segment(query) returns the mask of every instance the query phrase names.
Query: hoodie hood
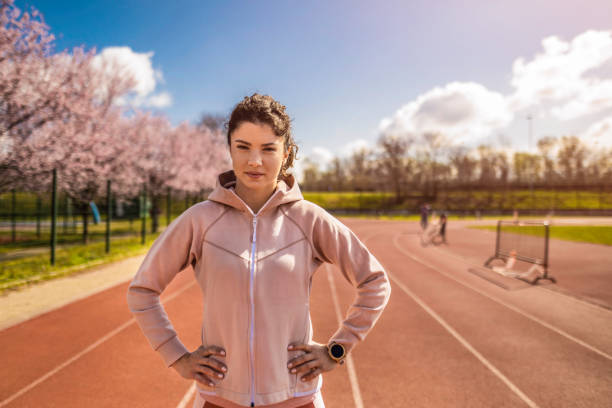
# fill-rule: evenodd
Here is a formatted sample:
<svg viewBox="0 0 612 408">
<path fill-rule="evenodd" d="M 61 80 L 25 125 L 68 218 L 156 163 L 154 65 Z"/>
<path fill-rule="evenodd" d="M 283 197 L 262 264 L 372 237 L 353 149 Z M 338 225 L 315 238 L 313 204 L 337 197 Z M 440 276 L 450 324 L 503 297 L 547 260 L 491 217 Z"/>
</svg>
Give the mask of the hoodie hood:
<svg viewBox="0 0 612 408">
<path fill-rule="evenodd" d="M 236 193 L 231 187 L 235 187 L 236 183 L 236 177 L 232 169 L 219 175 L 214 189 L 209 196 L 208 199 L 215 202 L 232 207 L 240 211 L 253 212 Z M 282 177 L 278 182 L 276 189 L 268 201 L 260 210 L 258 214 L 266 212 L 280 205 L 304 199 L 297 183 L 292 175 Z"/>
</svg>

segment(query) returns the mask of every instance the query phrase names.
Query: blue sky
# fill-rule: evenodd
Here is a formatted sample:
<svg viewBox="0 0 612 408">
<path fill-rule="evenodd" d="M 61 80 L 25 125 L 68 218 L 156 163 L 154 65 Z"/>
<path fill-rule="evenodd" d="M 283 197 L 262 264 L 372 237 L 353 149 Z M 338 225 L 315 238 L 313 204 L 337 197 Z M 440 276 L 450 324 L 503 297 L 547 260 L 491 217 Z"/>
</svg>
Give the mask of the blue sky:
<svg viewBox="0 0 612 408">
<path fill-rule="evenodd" d="M 508 99 L 519 90 L 511 85 L 514 62 L 521 56 L 527 64 L 543 51 L 542 39 L 555 36 L 549 48 L 553 54 L 567 43 L 592 29 L 604 34 L 579 42 L 572 49 L 594 43 L 607 52 L 606 34 L 612 30 L 612 4 L 609 0 L 563 1 L 544 0 L 484 1 L 465 0 L 411 1 L 138 1 L 16 1 L 21 9 L 32 6 L 40 10 L 57 38 L 57 50 L 83 45 L 87 48 L 128 47 L 134 53 L 147 55 L 158 74 L 154 93 L 170 95 L 172 103 L 158 109 L 176 124 L 184 120 L 195 122 L 202 112 L 227 114 L 242 96 L 257 92 L 270 94 L 286 105 L 294 121 L 294 132 L 304 156 L 326 153 L 341 154 L 357 144 L 373 145 L 382 130 L 422 131 L 424 106 L 428 108 L 427 126 L 439 124 L 449 137 L 469 146 L 484 142 L 498 143 L 500 139 L 517 149 L 527 145 L 526 113 L 534 114 L 534 140 L 544 135 L 582 134 L 599 122 L 606 139 L 612 103 L 594 111 L 577 113 L 567 106 L 568 92 L 554 100 L 524 100 L 510 112 L 484 112 L 496 105 L 498 94 Z M 612 80 L 612 60 L 595 61 L 583 70 L 597 73 L 597 84 Z M 466 112 L 457 134 L 449 118 Z M 538 78 L 534 73 L 520 85 L 522 94 Z M 480 103 L 458 111 L 453 107 L 483 97 Z M 602 98 L 590 94 L 581 96 L 589 103 Z M 490 120 L 473 119 L 483 112 L 491 115 Z M 467 135 L 466 129 L 479 129 Z"/>
</svg>

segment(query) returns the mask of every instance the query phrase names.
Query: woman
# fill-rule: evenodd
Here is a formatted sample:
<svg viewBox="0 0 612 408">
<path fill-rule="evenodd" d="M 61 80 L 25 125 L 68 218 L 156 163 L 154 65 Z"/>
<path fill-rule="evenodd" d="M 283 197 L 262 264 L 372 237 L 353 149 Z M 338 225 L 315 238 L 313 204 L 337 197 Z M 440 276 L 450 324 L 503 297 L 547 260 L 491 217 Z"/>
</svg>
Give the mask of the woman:
<svg viewBox="0 0 612 408">
<path fill-rule="evenodd" d="M 293 177 L 285 173 L 293 164 L 297 150 L 291 135 L 290 119 L 282 105 L 269 96 L 255 94 L 246 98 L 234 108 L 227 126 L 227 137 L 233 170 L 219 175 L 217 186 L 207 200 L 191 207 L 170 224 L 154 243 L 128 289 L 128 305 L 153 348 L 159 352 L 165 363 L 185 378 L 196 380 L 198 389 L 194 408 L 261 406 L 279 408 L 324 407 L 320 392 L 322 381 L 320 374 L 338 367 L 358 341 L 363 340 L 382 312 L 390 296 L 390 285 L 385 271 L 374 257 L 350 230 L 318 206 L 304 200 Z M 341 326 L 325 345 L 312 341 L 312 328 L 309 311 L 309 297 L 313 273 L 325 262 L 337 265 L 346 279 L 356 288 L 357 296 Z M 160 294 L 176 274 L 191 264 L 204 296 L 202 346 L 190 353 L 178 338 L 159 301 Z"/>
</svg>

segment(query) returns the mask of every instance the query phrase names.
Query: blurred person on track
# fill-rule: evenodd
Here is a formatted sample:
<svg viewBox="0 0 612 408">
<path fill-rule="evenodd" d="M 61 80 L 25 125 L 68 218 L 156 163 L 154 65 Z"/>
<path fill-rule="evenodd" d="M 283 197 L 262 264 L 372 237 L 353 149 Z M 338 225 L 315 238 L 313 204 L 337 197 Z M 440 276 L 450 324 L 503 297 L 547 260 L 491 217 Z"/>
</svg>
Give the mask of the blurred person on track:
<svg viewBox="0 0 612 408">
<path fill-rule="evenodd" d="M 447 243 L 446 236 L 447 216 L 445 212 L 442 212 L 439 219 L 439 234 L 442 240 L 442 243 Z"/>
<path fill-rule="evenodd" d="M 323 209 L 303 199 L 294 177 L 286 172 L 292 166 L 297 150 L 291 134 L 291 120 L 282 105 L 270 96 L 255 94 L 236 104 L 227 125 L 227 138 L 233 170 L 220 174 L 215 188 L 206 201 L 195 204 L 174 220 L 153 244 L 128 289 L 128 305 L 152 347 L 159 353 L 168 367 L 172 367 L 184 378 L 196 381 L 197 390 L 194 408 L 241 407 L 300 408 L 325 406 L 321 394 L 322 374 L 339 366 L 355 345 L 365 337 L 380 316 L 390 296 L 390 284 L 385 270 L 354 233 Z M 323 263 L 334 263 L 355 289 L 356 296 L 342 323 L 326 344 L 314 343 L 310 316 L 309 299 L 313 275 Z M 174 276 L 191 265 L 203 294 L 202 345 L 190 353 L 180 341 L 158 298 Z"/>
<path fill-rule="evenodd" d="M 427 229 L 429 218 L 430 207 L 428 203 L 425 203 L 421 206 L 420 211 L 420 224 L 423 231 Z"/>
</svg>

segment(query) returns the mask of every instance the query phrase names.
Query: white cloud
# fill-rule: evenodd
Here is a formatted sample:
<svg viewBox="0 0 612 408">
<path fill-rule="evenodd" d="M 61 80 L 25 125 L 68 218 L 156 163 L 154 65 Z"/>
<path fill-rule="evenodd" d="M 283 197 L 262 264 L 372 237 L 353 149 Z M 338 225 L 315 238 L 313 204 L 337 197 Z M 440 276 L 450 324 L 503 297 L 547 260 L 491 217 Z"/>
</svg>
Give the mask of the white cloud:
<svg viewBox="0 0 612 408">
<path fill-rule="evenodd" d="M 493 132 L 508 125 L 513 120 L 513 113 L 508 109 L 506 101 L 503 95 L 490 91 L 480 84 L 471 83 L 452 82 L 443 87 L 437 87 L 420 96 L 415 100 L 400 108 L 392 118 L 386 118 L 381 121 L 379 129 L 382 134 L 408 134 L 419 136 L 426 132 L 441 132 L 451 141 L 455 144 L 476 142 L 488 136 Z"/>
<path fill-rule="evenodd" d="M 172 105 L 172 98 L 170 94 L 166 92 L 162 92 L 151 96 L 146 99 L 144 106 L 151 107 L 160 108 Z"/>
<path fill-rule="evenodd" d="M 323 147 L 316 146 L 312 149 L 311 153 L 307 157 L 313 162 L 317 164 L 319 168 L 324 169 L 334 157 L 333 153 L 329 150 Z"/>
<path fill-rule="evenodd" d="M 566 121 L 590 117 L 595 121 L 612 110 L 612 31 L 595 31 L 591 30 L 578 35 L 570 41 L 564 41 L 555 35 L 542 39 L 542 51 L 529 60 L 518 58 L 513 63 L 511 84 L 514 90 L 510 95 L 505 95 L 492 91 L 477 83 L 463 83 L 455 82 L 429 90 L 401 108 L 391 117 L 382 119 L 379 126 L 379 133 L 415 136 L 418 146 L 422 141 L 421 136 L 426 132 L 440 132 L 454 144 L 476 145 L 503 133 L 515 119 L 524 118 L 528 113 L 542 121 Z M 597 145 L 610 146 L 612 119 L 608 118 L 593 125 L 584 132 L 584 137 Z"/>
<path fill-rule="evenodd" d="M 345 146 L 341 153 L 341 156 L 349 156 L 355 152 L 364 149 L 370 149 L 370 142 L 364 139 L 356 139 Z"/>
<path fill-rule="evenodd" d="M 331 151 L 325 148 L 321 147 L 314 147 L 309 154 L 304 154 L 300 152 L 297 156 L 301 159 L 295 161 L 291 172 L 296 178 L 300 183 L 303 179 L 303 171 L 304 173 L 305 160 L 315 164 L 320 171 L 324 171 L 332 160 L 333 160 L 334 156 Z"/>
<path fill-rule="evenodd" d="M 590 148 L 599 148 L 603 149 L 612 148 L 612 115 L 611 117 L 607 117 L 600 121 L 590 126 L 584 133 L 580 135 L 581 140 L 587 144 Z"/>
<path fill-rule="evenodd" d="M 605 69 L 612 61 L 612 31 L 590 31 L 578 35 L 570 42 L 566 42 L 555 36 L 545 38 L 542 42 L 543 52 L 538 54 L 529 62 L 520 57 L 513 63 L 513 76 L 511 82 L 516 91 L 509 97 L 510 105 L 515 111 L 525 109 L 538 109 L 561 120 L 569 120 L 596 113 L 612 108 L 612 76 L 609 69 Z"/>
<path fill-rule="evenodd" d="M 158 84 L 163 82 L 163 74 L 159 69 L 154 69 L 152 64 L 153 52 L 141 53 L 134 52 L 130 47 L 107 47 L 94 57 L 94 64 L 101 66 L 105 64 L 112 66 L 120 66 L 129 75 L 134 77 L 136 84 L 132 89 L 132 93 L 119 99 L 118 103 L 124 105 L 129 105 L 135 107 L 153 107 L 160 108 L 172 105 L 172 98 L 170 94 L 166 92 L 154 93 Z"/>
</svg>

